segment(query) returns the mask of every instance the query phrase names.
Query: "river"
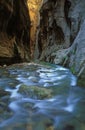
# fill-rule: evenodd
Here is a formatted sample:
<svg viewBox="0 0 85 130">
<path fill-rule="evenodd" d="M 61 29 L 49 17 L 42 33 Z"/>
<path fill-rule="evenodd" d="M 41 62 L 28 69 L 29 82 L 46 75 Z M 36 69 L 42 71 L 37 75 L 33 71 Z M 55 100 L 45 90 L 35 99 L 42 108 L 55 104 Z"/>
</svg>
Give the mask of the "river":
<svg viewBox="0 0 85 130">
<path fill-rule="evenodd" d="M 69 69 L 59 66 L 51 64 L 45 63 L 41 64 L 31 63 L 22 63 L 24 64 L 19 64 L 0 68 L 0 130 L 85 130 L 85 89 L 77 86 L 77 80 L 75 76 L 69 71 Z"/>
</svg>

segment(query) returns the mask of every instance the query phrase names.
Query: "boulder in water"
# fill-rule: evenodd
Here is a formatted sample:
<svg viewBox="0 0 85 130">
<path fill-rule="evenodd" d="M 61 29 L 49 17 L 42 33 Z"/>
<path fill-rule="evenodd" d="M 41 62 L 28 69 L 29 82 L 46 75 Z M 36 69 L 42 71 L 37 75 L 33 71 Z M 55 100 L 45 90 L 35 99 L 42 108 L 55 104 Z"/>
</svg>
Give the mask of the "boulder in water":
<svg viewBox="0 0 85 130">
<path fill-rule="evenodd" d="M 20 89 L 19 90 L 20 93 L 31 98 L 39 99 L 43 99 L 50 98 L 54 95 L 51 93 L 53 93 L 51 89 L 39 87 L 37 86 L 31 86 L 21 85 Z"/>
</svg>

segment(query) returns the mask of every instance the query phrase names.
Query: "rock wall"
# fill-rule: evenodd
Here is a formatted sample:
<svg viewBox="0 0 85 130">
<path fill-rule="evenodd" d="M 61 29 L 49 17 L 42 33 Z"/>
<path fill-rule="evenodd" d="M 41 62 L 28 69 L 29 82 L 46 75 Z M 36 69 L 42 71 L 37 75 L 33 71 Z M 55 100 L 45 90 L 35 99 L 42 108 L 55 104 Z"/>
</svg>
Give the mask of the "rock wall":
<svg viewBox="0 0 85 130">
<path fill-rule="evenodd" d="M 68 11 L 70 7 L 70 2 L 66 2 L 65 0 L 61 1 L 63 0 L 44 0 L 43 3 L 43 4 L 40 11 L 40 21 L 38 33 L 38 43 L 35 44 L 37 44 L 36 47 L 37 53 L 35 50 L 35 58 L 40 58 L 38 59 L 43 60 L 53 62 L 56 55 L 56 51 L 60 50 L 61 49 L 67 49 L 70 45 L 70 19 L 68 18 L 68 14 L 67 10 Z"/>
<path fill-rule="evenodd" d="M 29 13 L 31 22 L 30 36 L 30 48 L 31 54 L 31 58 L 33 58 L 35 45 L 36 39 L 36 34 L 38 26 L 39 20 L 39 12 L 42 2 L 42 0 L 28 0 Z"/>
<path fill-rule="evenodd" d="M 0 0 L 0 65 L 6 64 L 10 64 L 19 62 L 23 61 L 27 59 L 29 60 L 30 48 L 30 42 L 29 44 L 30 38 L 30 20 L 28 8 L 27 4 L 27 0 L 10 0 L 4 1 L 6 0 Z"/>
<path fill-rule="evenodd" d="M 39 28 L 37 34 L 37 39 L 35 52 L 35 56 L 34 58 L 42 61 L 46 61 L 57 64 L 65 66 L 70 68 L 72 72 L 78 76 L 80 80 L 79 79 L 79 84 L 82 84 L 80 85 L 85 86 L 85 55 L 84 57 L 85 53 L 85 0 L 44 0 L 40 12 L 40 21 Z"/>
<path fill-rule="evenodd" d="M 73 73 L 77 75 L 79 79 L 78 82 L 83 86 L 85 86 L 85 56 L 85 4 L 85 0 L 33 0 L 35 1 L 29 0 L 0 0 L 0 65 L 6 64 L 10 64 L 25 61 L 29 61 L 33 56 L 34 54 L 34 59 L 37 59 L 41 61 L 46 61 L 57 64 L 65 66 L 70 68 Z"/>
<path fill-rule="evenodd" d="M 78 84 L 82 86 L 85 86 L 85 1 L 83 0 L 75 0 L 71 2 L 72 4 L 71 3 L 71 8 L 69 13 L 70 19 L 71 17 L 71 22 L 72 24 L 71 29 L 73 40 L 72 46 L 70 48 L 69 52 L 67 56 L 67 60 L 66 63 L 70 65 L 69 66 L 73 73 L 77 75 L 78 77 Z"/>
</svg>

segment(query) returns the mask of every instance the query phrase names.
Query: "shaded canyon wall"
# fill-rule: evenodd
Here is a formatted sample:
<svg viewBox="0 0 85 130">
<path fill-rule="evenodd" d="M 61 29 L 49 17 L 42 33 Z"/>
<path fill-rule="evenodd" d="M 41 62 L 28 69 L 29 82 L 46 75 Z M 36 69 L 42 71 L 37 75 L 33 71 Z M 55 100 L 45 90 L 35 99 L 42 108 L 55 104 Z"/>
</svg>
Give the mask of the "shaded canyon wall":
<svg viewBox="0 0 85 130">
<path fill-rule="evenodd" d="M 10 64 L 25 61 L 30 59 L 29 55 L 30 53 L 30 22 L 30 20 L 29 13 L 27 4 L 27 0 L 0 0 L 0 65 L 6 64 Z"/>
<path fill-rule="evenodd" d="M 78 76 L 79 80 L 79 84 L 82 84 L 80 85 L 85 86 L 85 44 L 85 0 L 44 0 L 40 12 L 40 22 L 37 34 L 37 40 L 35 49 L 35 53 L 34 58 L 39 60 L 41 61 L 45 61 L 61 65 L 65 66 L 70 68 L 72 72 Z"/>
<path fill-rule="evenodd" d="M 54 62 L 54 59 L 56 55 L 56 52 L 61 49 L 67 49 L 70 45 L 71 44 L 70 39 L 70 25 L 71 27 L 70 19 L 68 17 L 68 11 L 70 7 L 70 2 L 68 2 L 64 0 L 63 1 L 61 0 L 44 0 L 43 3 L 43 4 L 40 11 L 40 21 L 38 33 L 37 38 L 38 36 L 38 42 L 36 43 L 35 58 L 37 58 L 41 60 L 44 60 L 50 62 Z M 37 53 L 36 51 L 37 49 Z M 57 61 L 57 58 L 56 59 Z M 58 61 L 57 62 L 58 64 Z"/>
</svg>

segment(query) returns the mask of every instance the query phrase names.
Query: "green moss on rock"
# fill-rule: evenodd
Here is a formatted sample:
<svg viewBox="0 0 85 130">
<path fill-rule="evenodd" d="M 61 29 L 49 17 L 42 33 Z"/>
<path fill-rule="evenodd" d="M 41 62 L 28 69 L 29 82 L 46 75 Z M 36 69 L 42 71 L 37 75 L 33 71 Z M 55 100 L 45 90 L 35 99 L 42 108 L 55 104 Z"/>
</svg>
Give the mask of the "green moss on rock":
<svg viewBox="0 0 85 130">
<path fill-rule="evenodd" d="M 39 87 L 37 86 L 31 86 L 21 85 L 20 90 L 19 88 L 19 93 L 20 93 L 31 98 L 38 99 L 42 99 L 51 98 L 53 95 L 53 91 L 51 89 Z"/>
<path fill-rule="evenodd" d="M 74 75 L 76 73 L 75 69 L 75 65 L 73 64 L 70 68 L 71 71 Z"/>
</svg>

